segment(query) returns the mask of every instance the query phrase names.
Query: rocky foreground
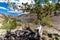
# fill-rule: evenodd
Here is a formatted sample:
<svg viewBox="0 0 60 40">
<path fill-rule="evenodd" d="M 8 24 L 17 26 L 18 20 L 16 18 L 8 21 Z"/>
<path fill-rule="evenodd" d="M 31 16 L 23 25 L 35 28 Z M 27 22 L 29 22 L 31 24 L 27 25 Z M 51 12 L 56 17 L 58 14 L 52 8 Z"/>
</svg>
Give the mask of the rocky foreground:
<svg viewBox="0 0 60 40">
<path fill-rule="evenodd" d="M 60 15 L 56 16 L 51 17 L 51 19 L 53 27 L 50 27 L 44 26 L 42 30 L 43 30 L 43 32 L 42 39 L 45 40 L 60 40 Z M 2 18 L 4 15 L 0 14 L 0 20 L 1 18 L 0 22 L 0 26 L 2 26 L 2 22 L 5 20 Z M 6 30 L 4 30 L 0 29 L 0 37 L 2 37 L 1 34 L 4 34 L 6 33 Z M 18 27 L 14 30 L 20 29 L 22 28 Z M 30 26 L 34 28 L 35 27 L 33 23 L 32 25 L 34 26 Z M 6 35 L 2 35 L 4 36 Z M 2 21 L 2 19 L 3 19 L 3 20 Z M 24 24 L 23 23 L 23 25 L 24 25 Z"/>
</svg>

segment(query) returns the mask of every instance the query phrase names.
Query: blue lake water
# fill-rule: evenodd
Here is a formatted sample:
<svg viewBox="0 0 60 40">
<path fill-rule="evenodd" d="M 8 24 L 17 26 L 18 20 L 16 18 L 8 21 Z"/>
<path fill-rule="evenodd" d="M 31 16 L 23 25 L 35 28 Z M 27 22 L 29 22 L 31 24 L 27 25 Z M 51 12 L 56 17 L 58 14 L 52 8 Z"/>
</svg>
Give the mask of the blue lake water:
<svg viewBox="0 0 60 40">
<path fill-rule="evenodd" d="M 10 6 L 8 6 L 8 4 L 4 2 L 0 2 L 0 13 L 7 14 L 9 14 L 15 16 L 21 15 L 21 13 L 20 12 L 16 12 L 12 10 Z"/>
</svg>

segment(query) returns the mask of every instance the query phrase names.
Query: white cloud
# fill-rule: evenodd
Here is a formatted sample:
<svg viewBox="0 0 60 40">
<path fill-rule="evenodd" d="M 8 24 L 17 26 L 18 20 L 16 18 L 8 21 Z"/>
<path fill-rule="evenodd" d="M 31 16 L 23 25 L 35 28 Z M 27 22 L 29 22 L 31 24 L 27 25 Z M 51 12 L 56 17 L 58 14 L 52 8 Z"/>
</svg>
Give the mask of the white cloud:
<svg viewBox="0 0 60 40">
<path fill-rule="evenodd" d="M 9 11 L 7 12 L 14 13 L 19 13 L 19 11 Z"/>
<path fill-rule="evenodd" d="M 7 12 L 15 13 L 15 11 L 9 11 Z"/>
<path fill-rule="evenodd" d="M 23 3 L 29 2 L 30 4 L 30 1 L 26 0 L 22 0 L 19 2 L 25 2 Z"/>
<path fill-rule="evenodd" d="M 0 7 L 0 9 L 8 10 L 8 9 L 4 7 Z"/>
<path fill-rule="evenodd" d="M 0 0 L 0 2 L 6 2 L 8 1 L 2 0 Z"/>
<path fill-rule="evenodd" d="M 48 1 L 51 3 L 52 3 L 52 1 Z"/>
</svg>

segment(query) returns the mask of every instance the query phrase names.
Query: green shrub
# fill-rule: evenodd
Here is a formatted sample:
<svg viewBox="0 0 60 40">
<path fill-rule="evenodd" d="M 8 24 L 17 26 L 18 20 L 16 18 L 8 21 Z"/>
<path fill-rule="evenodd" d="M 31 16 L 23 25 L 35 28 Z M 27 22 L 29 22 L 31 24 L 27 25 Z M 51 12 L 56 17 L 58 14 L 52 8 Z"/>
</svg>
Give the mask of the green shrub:
<svg viewBox="0 0 60 40">
<path fill-rule="evenodd" d="M 40 20 L 35 20 L 32 22 L 36 24 L 36 25 L 40 23 Z"/>
<path fill-rule="evenodd" d="M 41 22 L 44 24 L 48 25 L 49 27 L 52 26 L 52 21 L 51 23 L 50 16 L 48 15 L 45 17 L 43 17 Z"/>
<path fill-rule="evenodd" d="M 16 19 L 15 18 L 11 19 L 5 20 L 5 22 L 4 22 L 2 27 L 0 28 L 5 29 L 12 29 L 16 28 L 17 24 L 16 23 Z"/>
</svg>

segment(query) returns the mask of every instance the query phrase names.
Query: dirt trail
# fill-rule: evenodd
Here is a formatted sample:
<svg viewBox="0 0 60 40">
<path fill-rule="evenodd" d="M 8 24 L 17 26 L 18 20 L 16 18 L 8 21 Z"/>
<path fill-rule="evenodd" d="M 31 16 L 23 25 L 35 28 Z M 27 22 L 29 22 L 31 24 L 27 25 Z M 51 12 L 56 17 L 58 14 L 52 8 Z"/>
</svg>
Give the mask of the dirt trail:
<svg viewBox="0 0 60 40">
<path fill-rule="evenodd" d="M 55 16 L 51 18 L 51 20 L 55 29 L 60 30 L 60 16 Z"/>
</svg>

